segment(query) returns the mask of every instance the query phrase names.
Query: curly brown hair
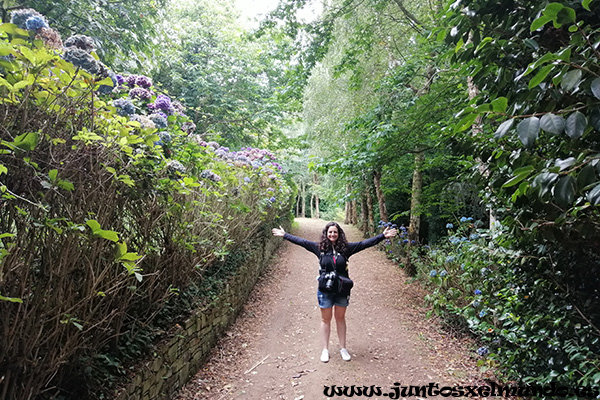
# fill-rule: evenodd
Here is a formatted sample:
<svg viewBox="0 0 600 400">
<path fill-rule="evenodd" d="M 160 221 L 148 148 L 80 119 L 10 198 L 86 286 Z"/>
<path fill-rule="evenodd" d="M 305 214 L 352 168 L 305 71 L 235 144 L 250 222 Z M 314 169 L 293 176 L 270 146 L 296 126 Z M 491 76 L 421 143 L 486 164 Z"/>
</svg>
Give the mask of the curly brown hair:
<svg viewBox="0 0 600 400">
<path fill-rule="evenodd" d="M 330 252 L 333 250 L 341 254 L 345 254 L 347 250 L 347 246 L 348 242 L 346 238 L 345 234 L 342 228 L 335 222 L 329 222 L 323 230 L 321 238 L 319 247 L 321 252 L 325 253 Z M 328 230 L 331 226 L 335 226 L 338 231 L 338 238 L 336 241 L 334 246 L 332 246 L 330 241 L 327 237 Z"/>
</svg>

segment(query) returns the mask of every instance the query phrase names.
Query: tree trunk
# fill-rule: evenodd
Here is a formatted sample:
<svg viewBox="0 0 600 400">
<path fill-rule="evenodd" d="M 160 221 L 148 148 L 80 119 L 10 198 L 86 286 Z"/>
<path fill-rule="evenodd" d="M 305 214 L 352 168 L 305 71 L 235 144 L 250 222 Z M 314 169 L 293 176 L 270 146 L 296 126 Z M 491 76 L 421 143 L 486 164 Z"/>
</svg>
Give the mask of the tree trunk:
<svg viewBox="0 0 600 400">
<path fill-rule="evenodd" d="M 301 218 L 305 218 L 306 216 L 305 208 L 306 196 L 306 185 L 304 181 L 302 179 L 301 184 L 301 203 L 300 216 Z"/>
<path fill-rule="evenodd" d="M 367 204 L 366 191 L 364 191 L 361 196 L 361 218 L 360 229 L 363 233 L 367 231 L 368 225 L 368 211 Z"/>
<path fill-rule="evenodd" d="M 344 223 L 346 224 L 350 224 L 351 222 L 351 205 L 352 207 L 351 201 L 348 200 L 350 192 L 351 192 L 351 187 L 348 183 L 346 186 L 346 195 L 345 210 L 345 214 Z"/>
<path fill-rule="evenodd" d="M 376 170 L 373 176 L 373 181 L 378 202 L 380 215 L 380 219 L 384 221 L 384 222 L 388 222 L 388 215 L 384 196 L 381 189 L 381 175 L 380 171 Z"/>
<path fill-rule="evenodd" d="M 424 162 L 424 154 L 422 151 L 415 153 L 415 164 L 413 174 L 410 219 L 408 234 L 409 244 L 412 244 L 412 241 L 419 242 L 420 224 L 420 217 L 421 209 L 420 211 L 422 190 L 422 170 Z"/>
<path fill-rule="evenodd" d="M 357 225 L 358 221 L 358 215 L 357 202 L 356 200 L 352 200 L 351 203 L 351 224 L 356 225 Z"/>
<path fill-rule="evenodd" d="M 319 198 L 318 193 L 316 193 L 314 194 L 315 198 L 315 218 L 318 219 L 320 218 L 319 203 Z M 317 185 L 318 187 L 319 182 L 318 181 L 318 177 L 316 173 L 313 176 L 313 181 L 315 185 L 315 189 Z"/>
<path fill-rule="evenodd" d="M 367 219 L 366 232 L 368 236 L 373 235 L 374 231 L 374 223 L 373 203 L 369 179 L 365 179 L 365 192 L 367 211 Z"/>
<path fill-rule="evenodd" d="M 313 218 L 314 218 L 314 196 L 315 195 L 311 194 L 310 201 L 310 217 Z"/>
</svg>

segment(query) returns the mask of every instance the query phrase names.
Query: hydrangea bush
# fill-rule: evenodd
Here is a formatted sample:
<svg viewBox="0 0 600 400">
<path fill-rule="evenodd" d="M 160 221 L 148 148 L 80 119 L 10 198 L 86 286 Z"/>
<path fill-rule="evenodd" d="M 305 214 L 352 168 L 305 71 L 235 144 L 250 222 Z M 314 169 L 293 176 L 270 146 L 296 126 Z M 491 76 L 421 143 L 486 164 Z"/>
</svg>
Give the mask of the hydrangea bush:
<svg viewBox="0 0 600 400">
<path fill-rule="evenodd" d="M 4 24 L 0 30 L 0 51 L 8 56 L 0 60 L 0 236 L 0 312 L 7 328 L 0 337 L 0 393 L 10 399 L 21 400 L 41 391 L 46 384 L 58 386 L 53 395 L 60 397 L 61 382 L 79 382 L 68 388 L 78 398 L 99 397 L 117 376 L 126 374 L 125 364 L 148 351 L 150 343 L 181 317 L 171 311 L 186 298 L 192 308 L 210 300 L 205 290 L 208 280 L 213 288 L 227 276 L 218 263 L 236 260 L 230 268 L 241 266 L 248 245 L 269 232 L 268 226 L 288 220 L 293 187 L 271 151 L 249 148 L 233 151 L 213 141 L 205 141 L 178 101 L 158 91 L 149 77 L 115 74 L 96 59 L 93 40 L 82 36 L 67 39 L 63 48 L 55 47 L 63 40 L 41 22 L 43 17 L 31 10 L 22 10 L 13 15 L 13 24 Z M 81 383 L 83 379 L 98 383 L 98 393 Z"/>
<path fill-rule="evenodd" d="M 581 316 L 576 306 L 576 293 L 563 292 L 560 283 L 547 278 L 555 271 L 544 271 L 544 263 L 539 263 L 538 271 L 531 269 L 530 257 L 511 249 L 511 238 L 506 227 L 496 222 L 491 229 L 483 229 L 483 223 L 463 216 L 459 221 L 447 224 L 448 236 L 443 242 L 423 253 L 416 263 L 419 277 L 429 284 L 430 293 L 426 298 L 433 307 L 432 311 L 456 326 L 460 326 L 474 335 L 482 345 L 473 351 L 479 358 L 478 364 L 485 370 L 492 367 L 502 375 L 503 379 L 522 379 L 525 383 L 594 386 L 600 381 L 597 341 L 592 340 L 597 333 L 592 325 L 585 325 L 579 322 Z M 539 278 L 534 284 L 530 277 L 536 273 Z"/>
</svg>

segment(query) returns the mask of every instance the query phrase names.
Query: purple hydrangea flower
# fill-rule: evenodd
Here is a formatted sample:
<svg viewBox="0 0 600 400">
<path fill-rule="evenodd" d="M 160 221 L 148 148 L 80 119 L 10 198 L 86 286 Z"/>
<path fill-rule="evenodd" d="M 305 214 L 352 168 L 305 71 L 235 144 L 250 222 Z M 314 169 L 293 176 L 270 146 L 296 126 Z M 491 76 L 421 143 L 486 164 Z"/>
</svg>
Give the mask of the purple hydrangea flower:
<svg viewBox="0 0 600 400">
<path fill-rule="evenodd" d="M 135 87 L 129 91 L 129 97 L 142 100 L 148 100 L 152 97 L 152 93 L 148 90 L 144 88 L 139 87 Z"/>
<path fill-rule="evenodd" d="M 136 86 L 137 78 L 138 80 L 138 75 L 130 75 L 126 77 L 125 78 L 125 82 L 126 82 L 128 86 L 132 87 Z"/>
<path fill-rule="evenodd" d="M 148 77 L 144 75 L 139 75 L 135 81 L 135 85 L 136 84 L 141 87 L 146 89 L 150 88 L 153 84 L 151 79 Z"/>
<path fill-rule="evenodd" d="M 117 73 L 116 77 L 118 85 L 122 85 L 125 81 L 124 77 L 122 75 L 118 74 Z"/>
<path fill-rule="evenodd" d="M 149 104 L 149 108 L 156 110 L 162 110 L 168 113 L 168 114 L 172 114 L 174 110 L 173 107 L 170 97 L 160 94 L 162 95 L 158 95 L 155 101 L 152 105 L 152 107 L 151 108 Z"/>
</svg>

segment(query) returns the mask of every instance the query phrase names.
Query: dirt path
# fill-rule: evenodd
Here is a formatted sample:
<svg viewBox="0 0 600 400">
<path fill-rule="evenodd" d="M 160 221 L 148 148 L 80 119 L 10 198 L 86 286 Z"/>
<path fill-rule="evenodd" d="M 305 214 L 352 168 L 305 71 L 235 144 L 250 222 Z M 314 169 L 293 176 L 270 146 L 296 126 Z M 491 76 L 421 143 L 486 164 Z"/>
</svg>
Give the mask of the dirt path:
<svg viewBox="0 0 600 400">
<path fill-rule="evenodd" d="M 423 293 L 418 284 L 408 283 L 405 274 L 380 251 L 372 248 L 354 255 L 350 261 L 350 273 L 355 283 L 347 313 L 347 346 L 353 358 L 349 363 L 340 358 L 336 329 L 333 320 L 330 346 L 331 360 L 327 363 L 320 362 L 319 324 L 320 318 L 316 295 L 316 277 L 318 266 L 316 257 L 302 248 L 285 241 L 267 272 L 252 294 L 248 303 L 227 335 L 221 340 L 204 367 L 173 400 L 210 399 L 248 399 L 257 400 L 278 399 L 301 400 L 325 399 L 324 386 L 380 386 L 385 393 L 397 382 L 404 386 L 420 386 L 434 382 L 441 385 L 480 384 L 473 351 L 475 344 L 447 334 L 431 319 L 426 319 Z M 300 227 L 291 233 L 317 241 L 325 224 L 323 220 L 297 219 Z M 342 225 L 349 241 L 361 240 L 360 232 L 351 226 Z M 346 397 L 334 396 L 337 400 Z M 384 396 L 370 398 L 390 398 Z"/>
</svg>

